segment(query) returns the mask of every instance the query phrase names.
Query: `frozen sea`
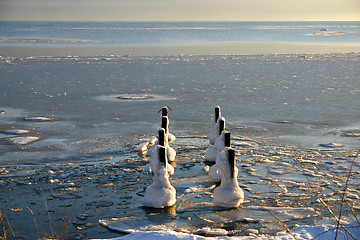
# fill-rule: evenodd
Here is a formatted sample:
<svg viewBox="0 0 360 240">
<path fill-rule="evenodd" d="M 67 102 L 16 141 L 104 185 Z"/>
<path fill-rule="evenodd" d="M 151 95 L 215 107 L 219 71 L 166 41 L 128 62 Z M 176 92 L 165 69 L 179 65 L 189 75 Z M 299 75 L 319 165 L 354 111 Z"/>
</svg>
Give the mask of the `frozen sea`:
<svg viewBox="0 0 360 240">
<path fill-rule="evenodd" d="M 222 44 L 237 42 L 295 43 L 329 45 L 358 45 L 359 22 L 276 23 L 27 23 L 1 22 L 1 49 L 21 49 L 8 56 L 1 51 L 0 64 L 0 176 L 2 211 L 9 219 L 14 229 L 32 238 L 36 236 L 33 218 L 27 207 L 36 212 L 40 228 L 45 229 L 49 226 L 47 212 L 59 220 L 75 203 L 72 225 L 77 233 L 88 238 L 111 238 L 127 233 L 162 228 L 206 236 L 210 234 L 229 236 L 260 235 L 273 235 L 284 229 L 269 211 L 276 215 L 292 229 L 298 226 L 333 224 L 332 217 L 318 201 L 320 197 L 336 210 L 344 196 L 357 214 L 360 208 L 359 164 L 360 112 L 360 52 L 349 52 L 286 54 L 195 54 L 155 55 L 84 54 L 34 54 L 25 49 L 63 49 L 94 46 L 99 49 L 111 46 L 162 47 L 167 44 L 173 47 L 214 42 Z M 135 146 L 153 137 L 160 124 L 159 111 L 163 106 L 169 106 L 170 130 L 178 139 L 170 145 L 176 149 L 175 174 L 170 179 L 177 191 L 177 203 L 175 208 L 159 211 L 143 208 L 140 202 L 145 188 L 151 184 L 152 176 L 142 172 L 149 159 L 134 152 Z M 244 209 L 223 211 L 211 205 L 213 189 L 218 183 L 207 178 L 208 163 L 203 161 L 204 153 L 210 146 L 205 136 L 210 132 L 212 111 L 217 104 L 221 107 L 227 129 L 232 133 L 232 144 L 237 152 L 238 180 L 245 193 Z M 344 221 L 351 222 L 353 213 L 348 208 L 344 212 Z M 346 180 L 351 169 L 351 179 Z M 318 189 L 319 197 L 313 190 Z"/>
</svg>

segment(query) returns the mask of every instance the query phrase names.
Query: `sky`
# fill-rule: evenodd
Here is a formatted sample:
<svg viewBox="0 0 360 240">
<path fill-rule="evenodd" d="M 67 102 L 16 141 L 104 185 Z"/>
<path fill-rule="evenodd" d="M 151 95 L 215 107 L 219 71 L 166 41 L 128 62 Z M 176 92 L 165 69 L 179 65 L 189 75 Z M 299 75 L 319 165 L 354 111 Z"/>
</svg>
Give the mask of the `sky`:
<svg viewBox="0 0 360 240">
<path fill-rule="evenodd" d="M 360 0 L 0 0 L 0 20 L 13 21 L 360 21 Z"/>
</svg>

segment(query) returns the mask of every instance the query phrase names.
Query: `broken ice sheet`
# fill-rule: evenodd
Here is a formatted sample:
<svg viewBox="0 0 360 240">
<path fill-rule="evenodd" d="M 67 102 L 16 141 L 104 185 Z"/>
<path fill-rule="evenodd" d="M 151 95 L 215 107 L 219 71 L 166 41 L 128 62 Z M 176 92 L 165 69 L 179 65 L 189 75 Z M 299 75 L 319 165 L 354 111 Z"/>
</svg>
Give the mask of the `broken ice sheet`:
<svg viewBox="0 0 360 240">
<path fill-rule="evenodd" d="M 1 177 L 29 177 L 37 174 L 37 172 L 35 170 L 31 169 L 32 170 L 23 169 L 21 170 L 9 170 L 11 171 L 5 170 L 1 172 Z"/>
<path fill-rule="evenodd" d="M 26 136 L 22 137 L 13 137 L 5 139 L 11 144 L 16 145 L 25 145 L 30 144 L 36 141 L 40 140 L 40 137 L 32 136 Z"/>
<path fill-rule="evenodd" d="M 196 216 L 207 222 L 212 223 L 230 223 L 235 221 L 242 222 L 275 222 L 279 221 L 274 217 L 275 216 L 282 221 L 288 221 L 296 219 L 301 219 L 313 217 L 318 216 L 318 213 L 312 208 L 302 208 L 280 207 L 262 207 L 253 206 L 249 207 L 231 210 L 225 211 L 220 211 L 212 213 L 203 214 L 199 214 Z"/>
<path fill-rule="evenodd" d="M 224 209 L 220 207 L 208 202 L 183 202 L 178 205 L 176 210 L 177 210 L 178 213 L 187 212 L 200 212 L 207 211 L 205 212 L 213 211 L 217 211 L 222 210 Z"/>
<path fill-rule="evenodd" d="M 186 221 L 178 218 L 173 218 L 165 217 L 161 214 L 162 215 L 150 215 L 146 217 L 135 217 L 115 218 L 99 220 L 100 225 L 114 231 L 117 231 L 123 233 L 130 233 L 142 231 L 154 231 L 171 230 L 181 232 L 187 232 L 185 233 L 191 232 L 195 230 L 195 226 L 193 226 Z"/>
<path fill-rule="evenodd" d="M 215 183 L 211 181 L 208 180 L 210 179 L 206 176 L 200 176 L 196 179 L 192 178 L 188 178 L 176 179 L 172 181 L 173 186 L 174 186 L 177 192 L 177 198 L 182 198 L 182 197 L 199 193 L 210 191 L 215 188 Z"/>
<path fill-rule="evenodd" d="M 53 197 L 57 199 L 65 200 L 66 199 L 74 199 L 81 198 L 81 196 L 77 194 L 70 192 L 66 192 L 60 191 L 62 192 L 53 193 L 52 196 Z"/>
</svg>

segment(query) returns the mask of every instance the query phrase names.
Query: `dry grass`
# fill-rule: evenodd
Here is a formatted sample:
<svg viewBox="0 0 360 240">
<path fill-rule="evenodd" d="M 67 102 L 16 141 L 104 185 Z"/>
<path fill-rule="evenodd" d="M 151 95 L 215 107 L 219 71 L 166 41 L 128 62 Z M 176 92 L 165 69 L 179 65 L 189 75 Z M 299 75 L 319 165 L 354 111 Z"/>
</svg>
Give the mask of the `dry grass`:
<svg viewBox="0 0 360 240">
<path fill-rule="evenodd" d="M 75 206 L 75 202 L 73 205 L 70 213 L 68 216 L 67 212 L 64 213 L 63 222 L 57 222 L 55 226 L 55 224 L 53 224 L 51 217 L 50 212 L 48 209 L 47 202 L 45 199 L 45 205 L 47 212 L 50 231 L 48 232 L 39 230 L 35 216 L 32 210 L 28 207 L 27 207 L 33 217 L 36 229 L 38 235 L 38 239 L 42 239 L 61 240 L 65 240 L 70 239 L 73 233 L 73 224 L 71 228 L 69 228 L 69 227 L 71 223 L 70 219 L 74 211 Z"/>
<path fill-rule="evenodd" d="M 11 238 L 9 237 L 13 237 L 14 240 L 15 238 L 15 233 L 8 220 L 3 214 L 1 207 L 1 204 L 0 207 L 0 221 L 1 225 L 2 233 L 0 237 L 1 240 L 6 240 Z"/>
<path fill-rule="evenodd" d="M 359 224 L 360 226 L 360 223 L 354 210 L 350 205 L 346 199 L 346 194 L 348 191 L 348 184 L 350 180 L 352 173 L 353 168 L 355 161 L 356 158 L 354 158 L 349 169 L 349 171 L 347 175 L 345 184 L 344 188 L 342 192 L 341 200 L 338 215 L 336 215 L 329 205 L 322 199 L 319 193 L 311 183 L 311 181 L 307 178 L 310 187 L 313 189 L 318 201 L 321 203 L 334 219 L 336 222 L 336 228 L 332 229 L 329 229 L 329 231 L 335 231 L 335 240 L 339 237 L 339 233 L 344 235 L 348 234 L 352 239 L 356 240 L 356 239 L 345 225 L 341 223 L 343 215 L 344 205 L 348 206 L 351 212 Z M 326 232 L 320 234 L 313 239 L 315 239 L 320 236 Z M 343 231 L 339 229 L 341 225 Z M 346 233 L 342 232 L 345 231 Z"/>
<path fill-rule="evenodd" d="M 347 233 L 352 239 L 357 240 L 355 236 L 349 231 L 349 227 L 347 227 L 341 222 L 343 215 L 344 205 L 346 205 L 349 209 L 353 215 L 359 225 L 358 229 L 360 226 L 360 222 L 354 210 L 350 205 L 346 198 L 346 194 L 348 191 L 348 184 L 350 180 L 352 173 L 353 168 L 355 161 L 356 158 L 354 158 L 351 165 L 348 173 L 347 176 L 344 188 L 342 192 L 341 201 L 338 215 L 336 215 L 329 205 L 325 203 L 325 202 L 321 197 L 315 186 L 312 185 L 310 180 L 307 178 L 308 183 L 311 189 L 312 189 L 316 196 L 318 201 L 321 203 L 334 219 L 336 222 L 336 227 L 328 230 L 329 231 L 334 231 L 335 233 L 335 238 L 333 239 L 337 240 L 339 233 L 343 235 L 345 239 L 347 239 L 346 234 Z M 295 240 L 297 240 L 297 238 L 293 235 L 291 231 L 285 223 L 276 216 L 273 212 L 269 211 L 286 230 Z M 327 232 L 323 232 L 313 238 L 315 239 L 326 233 Z M 341 226 L 343 230 L 340 229 Z"/>
<path fill-rule="evenodd" d="M 52 222 L 51 216 L 47 206 L 46 200 L 45 203 L 49 225 L 49 231 L 39 230 L 36 218 L 34 212 L 28 207 L 27 207 L 29 211 L 33 218 L 37 234 L 37 240 L 67 240 L 71 238 L 74 232 L 73 224 L 72 226 L 71 221 L 71 217 L 74 211 L 75 204 L 73 204 L 70 214 L 64 213 L 63 221 L 58 221 L 55 223 Z M 0 240 L 18 239 L 20 236 L 14 232 L 7 218 L 6 218 L 1 210 L 1 205 L 0 208 L 0 215 L 1 233 Z M 26 235 L 24 238 L 27 239 Z"/>
</svg>

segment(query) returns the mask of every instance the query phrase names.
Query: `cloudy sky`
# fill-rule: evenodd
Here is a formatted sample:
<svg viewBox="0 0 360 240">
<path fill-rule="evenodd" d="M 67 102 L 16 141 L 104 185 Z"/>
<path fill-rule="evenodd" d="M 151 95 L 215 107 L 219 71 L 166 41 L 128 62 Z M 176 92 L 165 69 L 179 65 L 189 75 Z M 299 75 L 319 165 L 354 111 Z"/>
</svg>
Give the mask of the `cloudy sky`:
<svg viewBox="0 0 360 240">
<path fill-rule="evenodd" d="M 0 20 L 39 20 L 68 21 L 360 21 L 360 0 L 0 0 Z"/>
</svg>

